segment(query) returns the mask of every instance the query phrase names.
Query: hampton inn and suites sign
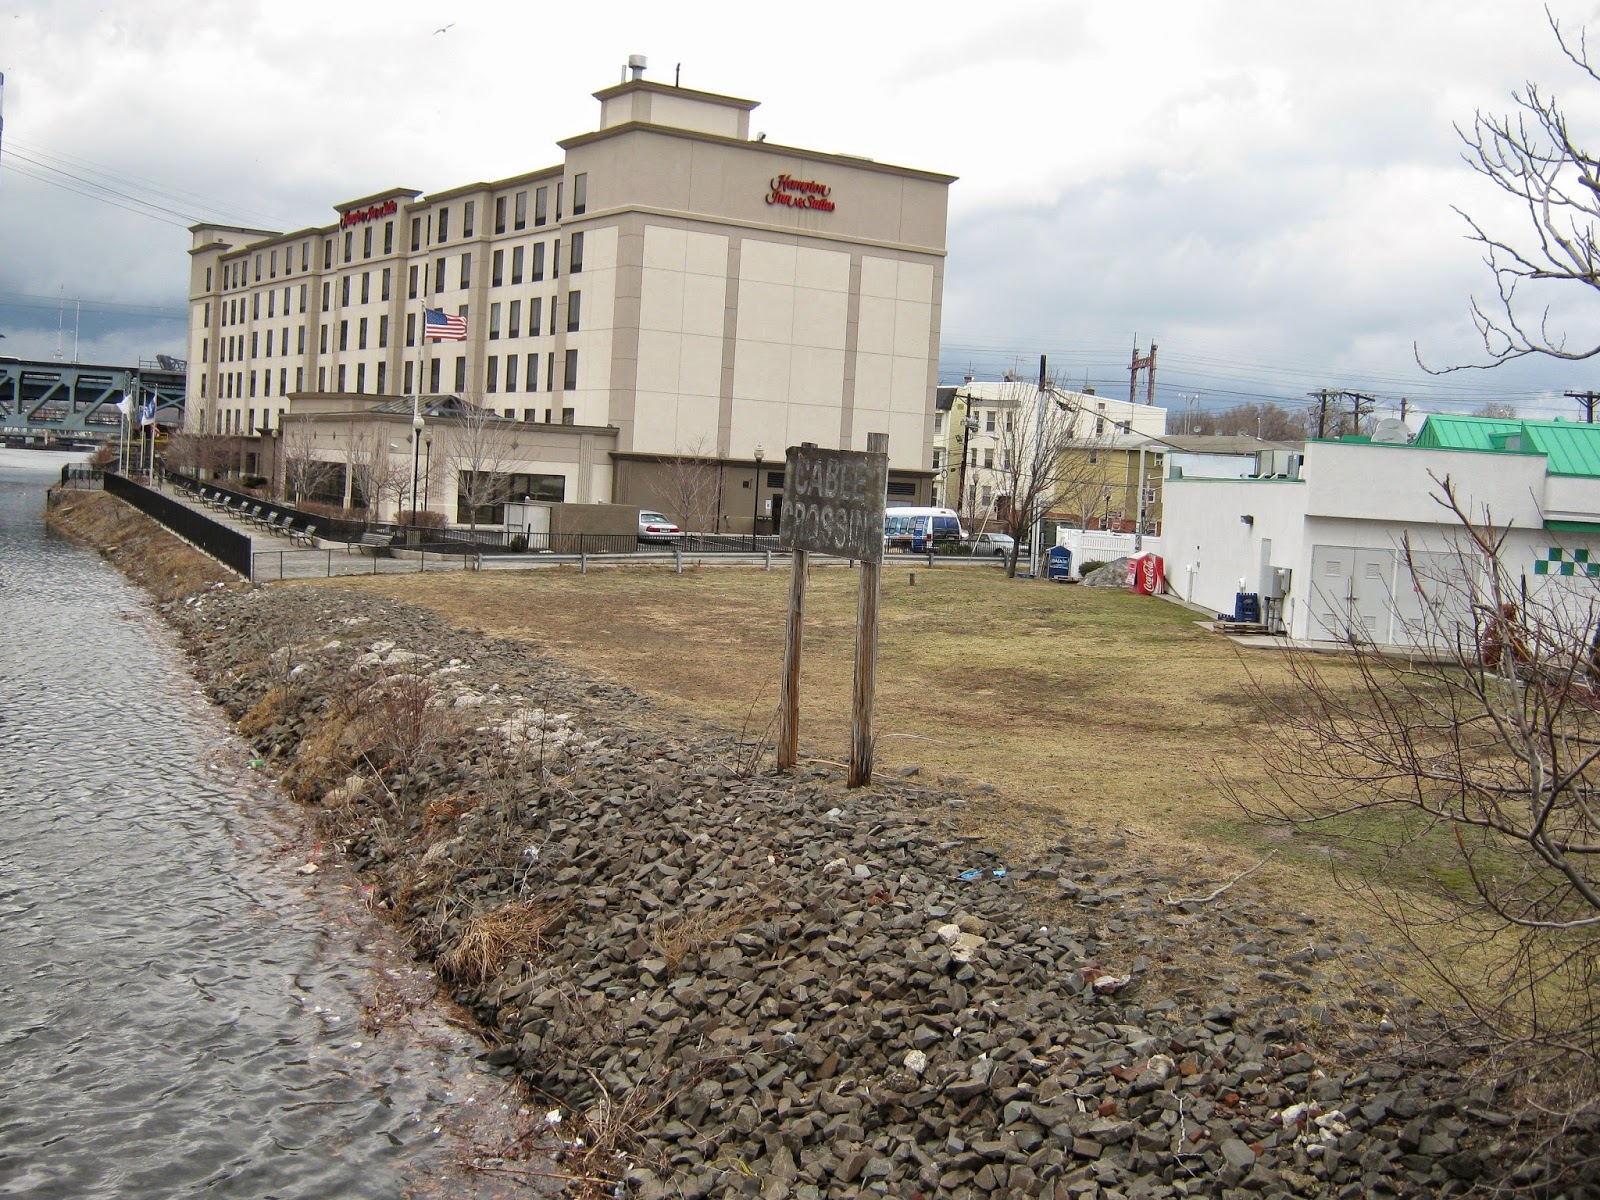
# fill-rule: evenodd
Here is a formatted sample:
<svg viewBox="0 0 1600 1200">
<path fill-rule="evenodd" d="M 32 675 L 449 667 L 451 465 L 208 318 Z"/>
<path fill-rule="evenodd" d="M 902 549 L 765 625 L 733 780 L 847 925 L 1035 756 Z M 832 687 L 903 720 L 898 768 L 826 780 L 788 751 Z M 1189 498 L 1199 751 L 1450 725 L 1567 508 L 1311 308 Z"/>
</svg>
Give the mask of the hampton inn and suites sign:
<svg viewBox="0 0 1600 1200">
<path fill-rule="evenodd" d="M 819 181 L 799 179 L 787 174 L 781 174 L 769 180 L 769 189 L 765 198 L 765 204 L 830 212 L 835 211 L 835 204 L 831 199 L 831 187 Z"/>
</svg>

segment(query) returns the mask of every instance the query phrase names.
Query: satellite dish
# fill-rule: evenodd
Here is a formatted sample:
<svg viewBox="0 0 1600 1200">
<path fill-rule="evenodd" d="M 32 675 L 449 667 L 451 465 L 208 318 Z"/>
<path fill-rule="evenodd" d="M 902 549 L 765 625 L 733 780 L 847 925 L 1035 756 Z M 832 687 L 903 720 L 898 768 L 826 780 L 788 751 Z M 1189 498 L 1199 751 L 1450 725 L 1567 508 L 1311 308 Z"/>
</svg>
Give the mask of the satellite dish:
<svg viewBox="0 0 1600 1200">
<path fill-rule="evenodd" d="M 1411 440 L 1411 434 L 1409 429 L 1403 421 L 1395 418 L 1386 418 L 1378 422 L 1371 436 L 1371 440 L 1376 443 L 1408 444 Z"/>
</svg>

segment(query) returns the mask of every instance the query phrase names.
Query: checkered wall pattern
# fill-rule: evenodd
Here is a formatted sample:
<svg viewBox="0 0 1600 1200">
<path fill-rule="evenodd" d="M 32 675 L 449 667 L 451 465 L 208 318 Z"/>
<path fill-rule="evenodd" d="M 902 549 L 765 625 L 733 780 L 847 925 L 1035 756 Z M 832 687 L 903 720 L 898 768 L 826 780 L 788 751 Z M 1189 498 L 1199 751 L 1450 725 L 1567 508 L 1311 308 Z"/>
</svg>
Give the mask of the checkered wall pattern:
<svg viewBox="0 0 1600 1200">
<path fill-rule="evenodd" d="M 1591 560 L 1591 552 L 1587 549 L 1566 550 L 1556 547 L 1546 548 L 1544 557 L 1535 560 L 1533 572 L 1537 575 L 1584 576 L 1591 578 L 1600 578 L 1600 562 Z"/>
</svg>

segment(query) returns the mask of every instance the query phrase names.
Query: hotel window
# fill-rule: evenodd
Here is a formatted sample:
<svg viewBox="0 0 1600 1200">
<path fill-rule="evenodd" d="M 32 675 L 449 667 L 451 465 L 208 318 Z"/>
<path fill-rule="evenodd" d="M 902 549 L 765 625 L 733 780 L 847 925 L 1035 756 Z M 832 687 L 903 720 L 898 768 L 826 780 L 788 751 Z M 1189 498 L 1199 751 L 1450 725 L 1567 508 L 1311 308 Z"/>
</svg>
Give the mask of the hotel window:
<svg viewBox="0 0 1600 1200">
<path fill-rule="evenodd" d="M 413 390 L 413 362 L 409 359 L 404 362 L 402 389 L 402 394 L 410 394 Z"/>
<path fill-rule="evenodd" d="M 394 220 L 387 220 L 384 226 L 384 236 L 383 253 L 386 255 L 393 253 L 393 248 Z"/>
<path fill-rule="evenodd" d="M 441 257 L 435 260 L 434 290 L 436 294 L 441 293 L 445 290 L 445 259 Z"/>
<path fill-rule="evenodd" d="M 564 425 L 571 425 L 575 424 L 575 408 L 567 407 L 562 408 L 562 419 L 561 423 Z"/>
<path fill-rule="evenodd" d="M 534 227 L 543 227 L 547 222 L 548 187 L 540 187 L 535 190 L 534 215 Z"/>
<path fill-rule="evenodd" d="M 514 355 L 506 356 L 505 388 L 508 393 L 516 391 L 517 380 L 518 358 Z"/>
<path fill-rule="evenodd" d="M 440 390 L 442 360 L 434 357 L 430 360 L 429 381 L 429 393 L 437 395 Z"/>
<path fill-rule="evenodd" d="M 200 398 L 203 399 L 207 398 L 207 377 L 203 375 L 200 378 Z M 201 432 L 204 433 L 205 429 L 205 414 L 201 413 Z"/>
<path fill-rule="evenodd" d="M 319 353 L 326 354 L 328 351 L 329 339 L 328 341 L 329 326 L 325 323 L 320 326 L 319 345 Z"/>
<path fill-rule="evenodd" d="M 252 298 L 252 319 L 260 319 L 260 293 L 255 293 Z"/>
<path fill-rule="evenodd" d="M 422 225 L 420 217 L 413 217 L 411 223 L 411 243 L 410 248 L 413 253 L 420 249 L 421 241 L 421 231 Z"/>
<path fill-rule="evenodd" d="M 260 282 L 262 277 L 262 270 L 263 254 L 257 253 L 254 259 L 254 282 Z"/>
<path fill-rule="evenodd" d="M 331 310 L 331 281 L 324 281 L 322 287 L 322 300 L 321 311 L 326 312 Z"/>
<path fill-rule="evenodd" d="M 545 389 L 547 392 L 555 390 L 554 379 L 554 370 L 556 358 L 553 352 L 546 356 L 546 372 Z"/>
<path fill-rule="evenodd" d="M 513 248 L 511 262 L 511 281 L 513 285 L 522 283 L 524 270 L 525 247 L 519 245 Z"/>
<path fill-rule="evenodd" d="M 259 334 L 253 331 L 250 336 L 251 340 L 251 357 L 253 358 L 257 356 L 259 352 Z"/>
<path fill-rule="evenodd" d="M 535 297 L 528 300 L 528 336 L 537 337 L 541 334 L 542 312 L 542 297 Z"/>
<path fill-rule="evenodd" d="M 204 290 L 208 291 L 212 290 L 213 282 L 213 270 L 210 266 L 205 269 L 205 283 Z"/>
<path fill-rule="evenodd" d="M 287 390 L 287 367 L 281 367 L 279 377 L 279 391 L 280 395 L 285 394 Z M 280 414 L 280 419 L 279 424 L 281 430 L 282 424 L 282 414 Z"/>
<path fill-rule="evenodd" d="M 389 324 L 390 318 L 386 315 L 379 316 L 378 333 L 378 348 L 382 349 L 387 348 L 389 339 Z"/>
<path fill-rule="evenodd" d="M 487 357 L 486 362 L 485 391 L 492 393 L 498 391 L 498 357 L 492 355 Z"/>
<path fill-rule="evenodd" d="M 201 359 L 202 363 L 208 362 L 209 338 L 202 338 L 201 345 Z"/>
<path fill-rule="evenodd" d="M 551 258 L 551 279 L 559 278 L 560 272 L 559 265 L 561 249 L 561 240 L 559 237 L 554 240 Z"/>
<path fill-rule="evenodd" d="M 552 294 L 549 309 L 550 316 L 549 329 L 550 336 L 554 336 L 557 332 L 558 310 L 559 296 Z"/>
<path fill-rule="evenodd" d="M 297 331 L 297 353 L 303 355 L 306 351 L 306 325 L 300 325 Z"/>
<path fill-rule="evenodd" d="M 455 373 L 454 390 L 458 393 L 466 391 L 466 359 L 464 355 L 455 358 Z"/>
<path fill-rule="evenodd" d="M 309 241 L 302 242 L 301 251 L 301 257 L 300 270 L 303 272 L 309 270 Z"/>
<path fill-rule="evenodd" d="M 348 320 L 341 320 L 339 323 L 339 330 L 338 347 L 340 351 L 344 351 L 348 350 Z"/>
<path fill-rule="evenodd" d="M 336 387 L 336 391 L 342 393 L 346 391 L 347 368 L 345 364 L 341 364 L 337 366 Z"/>
<path fill-rule="evenodd" d="M 562 220 L 563 214 L 563 205 L 564 181 L 558 181 L 556 184 L 555 219 L 558 223 Z"/>
<path fill-rule="evenodd" d="M 276 292 L 267 292 L 268 305 L 267 314 L 268 318 L 275 316 L 275 300 Z"/>
<path fill-rule="evenodd" d="M 358 349 L 363 350 L 367 349 L 368 327 L 368 318 L 362 316 L 358 323 Z"/>
<path fill-rule="evenodd" d="M 581 292 L 574 291 L 569 293 L 567 307 L 567 331 L 572 333 L 580 330 Z"/>
<path fill-rule="evenodd" d="M 501 305 L 498 301 L 490 304 L 488 339 L 497 341 L 500 337 Z"/>
<path fill-rule="evenodd" d="M 569 348 L 565 353 L 563 376 L 563 390 L 576 390 L 577 386 L 578 358 L 578 350 Z M 564 423 L 571 423 L 564 418 Z"/>
<path fill-rule="evenodd" d="M 303 315 L 307 312 L 308 284 L 303 283 L 299 286 L 298 305 L 298 312 Z"/>
<path fill-rule="evenodd" d="M 406 317 L 406 324 L 405 343 L 406 347 L 412 347 L 416 345 L 415 338 L 416 314 L 407 312 Z M 408 391 L 410 386 L 408 380 L 407 389 Z"/>
<path fill-rule="evenodd" d="M 329 238 L 324 240 L 324 257 L 323 270 L 331 270 L 333 259 L 333 239 Z"/>
<path fill-rule="evenodd" d="M 353 259 L 353 231 L 345 231 L 343 241 L 343 262 L 349 264 Z"/>
<path fill-rule="evenodd" d="M 278 254 L 278 250 L 272 250 L 269 256 L 269 278 L 276 278 L 277 274 Z"/>
<path fill-rule="evenodd" d="M 273 330 L 269 329 L 266 331 L 265 348 L 265 357 L 273 357 L 273 345 L 274 343 Z"/>
<path fill-rule="evenodd" d="M 381 395 L 385 393 L 386 387 L 386 362 L 378 361 L 376 369 L 376 392 Z"/>
<path fill-rule="evenodd" d="M 358 363 L 356 369 L 356 393 L 363 393 L 365 390 L 365 379 L 366 363 Z"/>
<path fill-rule="evenodd" d="M 506 199 L 503 195 L 495 198 L 494 219 L 494 233 L 499 234 L 504 234 L 506 226 Z"/>
<path fill-rule="evenodd" d="M 570 258 L 569 273 L 580 273 L 583 268 L 584 233 L 578 232 L 571 235 L 569 256 Z"/>
<path fill-rule="evenodd" d="M 296 391 L 303 391 L 305 379 L 305 367 L 296 367 L 296 380 L 295 387 Z"/>
<path fill-rule="evenodd" d="M 574 216 L 581 215 L 586 212 L 587 173 L 578 173 L 573 176 L 572 211 Z"/>
<path fill-rule="evenodd" d="M 369 223 L 365 228 L 363 232 L 363 259 L 370 259 L 373 253 L 374 231 L 373 226 Z"/>
<path fill-rule="evenodd" d="M 533 282 L 543 281 L 545 271 L 545 243 L 534 243 L 531 268 L 529 279 Z"/>
<path fill-rule="evenodd" d="M 537 391 L 538 369 L 538 354 L 532 353 L 526 356 L 525 390 L 531 392 Z"/>
<path fill-rule="evenodd" d="M 498 287 L 502 285 L 503 281 L 504 255 L 503 249 L 497 249 L 492 252 L 491 269 L 491 286 Z"/>
<path fill-rule="evenodd" d="M 318 371 L 318 390 L 325 392 L 327 389 L 327 368 L 324 366 L 319 366 Z"/>
<path fill-rule="evenodd" d="M 209 327 L 211 320 L 211 301 L 206 301 L 203 305 L 203 324 Z"/>
<path fill-rule="evenodd" d="M 514 338 L 520 337 L 521 300 L 514 300 L 509 303 L 507 338 Z"/>
<path fill-rule="evenodd" d="M 384 267 L 381 272 L 380 299 L 387 302 L 391 297 L 391 279 L 392 269 L 388 267 Z"/>
<path fill-rule="evenodd" d="M 341 308 L 347 306 L 351 303 L 351 286 L 352 276 L 347 275 L 341 278 L 340 303 Z"/>
<path fill-rule="evenodd" d="M 460 258 L 459 286 L 462 290 L 470 287 L 472 253 L 468 252 L 462 254 Z"/>
<path fill-rule="evenodd" d="M 370 302 L 370 271 L 364 271 L 361 275 L 361 301 L 364 305 Z"/>
<path fill-rule="evenodd" d="M 437 217 L 437 234 L 436 243 L 442 243 L 448 240 L 449 216 L 449 210 L 447 206 L 439 209 Z"/>
<path fill-rule="evenodd" d="M 418 294 L 418 277 L 419 267 L 414 264 L 408 267 L 408 298 L 415 299 Z"/>
<path fill-rule="evenodd" d="M 468 201 L 463 204 L 462 238 L 471 238 L 474 232 L 475 212 L 475 201 Z"/>
<path fill-rule="evenodd" d="M 523 230 L 527 224 L 527 201 L 528 195 L 527 190 L 515 193 L 514 210 L 514 230 Z"/>
</svg>

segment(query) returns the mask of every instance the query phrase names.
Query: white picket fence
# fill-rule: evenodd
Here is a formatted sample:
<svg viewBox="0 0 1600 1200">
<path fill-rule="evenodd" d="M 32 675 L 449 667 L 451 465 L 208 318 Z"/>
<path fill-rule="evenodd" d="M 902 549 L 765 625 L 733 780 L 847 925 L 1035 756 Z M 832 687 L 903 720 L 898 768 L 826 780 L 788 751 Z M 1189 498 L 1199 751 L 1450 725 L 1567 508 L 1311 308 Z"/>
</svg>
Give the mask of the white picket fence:
<svg viewBox="0 0 1600 1200">
<path fill-rule="evenodd" d="M 1059 527 L 1057 531 L 1057 545 L 1068 548 L 1072 554 L 1072 577 L 1076 578 L 1080 575 L 1079 564 L 1085 561 L 1097 561 L 1106 562 L 1135 553 L 1135 534 Z M 1143 538 L 1139 549 L 1156 554 L 1162 554 L 1161 537 L 1146 534 Z"/>
</svg>

